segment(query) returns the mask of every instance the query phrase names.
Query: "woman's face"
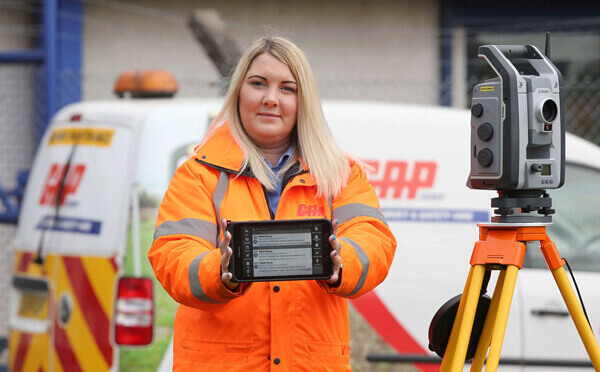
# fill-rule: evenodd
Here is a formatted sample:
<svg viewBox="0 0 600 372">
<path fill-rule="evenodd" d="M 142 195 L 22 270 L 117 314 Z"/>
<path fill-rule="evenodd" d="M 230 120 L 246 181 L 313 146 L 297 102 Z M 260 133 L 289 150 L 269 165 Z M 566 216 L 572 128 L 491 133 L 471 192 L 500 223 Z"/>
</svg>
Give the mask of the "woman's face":
<svg viewBox="0 0 600 372">
<path fill-rule="evenodd" d="M 257 56 L 251 64 L 245 76 L 239 95 L 239 110 L 242 124 L 246 132 L 259 148 L 275 148 L 286 145 L 290 139 L 292 130 L 296 124 L 298 103 L 297 94 L 297 83 L 289 67 L 275 57 L 268 53 L 264 53 Z"/>
</svg>

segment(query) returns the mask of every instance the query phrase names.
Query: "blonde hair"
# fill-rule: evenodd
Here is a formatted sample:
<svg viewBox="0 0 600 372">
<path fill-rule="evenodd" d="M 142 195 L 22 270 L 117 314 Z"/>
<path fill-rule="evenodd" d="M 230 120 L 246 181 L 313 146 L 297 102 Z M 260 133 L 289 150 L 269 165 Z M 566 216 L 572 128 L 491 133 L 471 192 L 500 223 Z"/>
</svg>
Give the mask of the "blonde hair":
<svg viewBox="0 0 600 372">
<path fill-rule="evenodd" d="M 224 119 L 228 120 L 231 135 L 245 154 L 240 173 L 249 166 L 254 175 L 267 190 L 274 190 L 274 184 L 271 178 L 274 174 L 256 145 L 244 130 L 238 110 L 239 94 L 246 74 L 253 60 L 260 54 L 269 53 L 289 67 L 297 83 L 298 108 L 296 125 L 291 140 L 293 151 L 292 155 L 276 176 L 280 178 L 295 163 L 298 156 L 305 162 L 317 184 L 317 196 L 336 196 L 345 185 L 350 171 L 349 161 L 343 152 L 335 143 L 330 129 L 324 116 L 316 84 L 310 67 L 306 58 L 300 49 L 290 41 L 281 37 L 263 37 L 252 43 L 239 60 L 233 73 L 223 107 L 210 129 L 214 129 Z M 208 137 L 213 130 L 208 130 Z"/>
</svg>

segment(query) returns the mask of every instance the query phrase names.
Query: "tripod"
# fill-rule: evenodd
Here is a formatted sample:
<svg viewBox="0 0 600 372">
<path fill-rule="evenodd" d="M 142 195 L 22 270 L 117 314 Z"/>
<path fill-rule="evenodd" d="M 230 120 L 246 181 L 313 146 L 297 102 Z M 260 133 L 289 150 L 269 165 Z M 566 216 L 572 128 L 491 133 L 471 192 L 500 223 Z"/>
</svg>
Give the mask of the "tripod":
<svg viewBox="0 0 600 372">
<path fill-rule="evenodd" d="M 481 371 L 485 362 L 487 370 L 496 371 L 499 363 L 500 354 L 518 271 L 522 268 L 526 247 L 526 242 L 539 241 L 542 253 L 556 283 L 593 365 L 596 371 L 600 371 L 600 349 L 591 328 L 563 267 L 565 263 L 554 244 L 546 234 L 546 227 L 551 221 L 551 198 L 542 190 L 536 190 L 532 192 L 508 193 L 499 192 L 501 197 L 492 199 L 492 206 L 500 208 L 494 211 L 500 216 L 492 217 L 492 223 L 479 225 L 479 240 L 475 245 L 470 262 L 471 267 L 444 355 L 440 371 L 462 371 L 464 364 L 485 276 L 486 286 L 490 270 L 501 270 L 477 345 L 471 371 Z M 544 216 L 529 215 L 534 210 Z"/>
</svg>

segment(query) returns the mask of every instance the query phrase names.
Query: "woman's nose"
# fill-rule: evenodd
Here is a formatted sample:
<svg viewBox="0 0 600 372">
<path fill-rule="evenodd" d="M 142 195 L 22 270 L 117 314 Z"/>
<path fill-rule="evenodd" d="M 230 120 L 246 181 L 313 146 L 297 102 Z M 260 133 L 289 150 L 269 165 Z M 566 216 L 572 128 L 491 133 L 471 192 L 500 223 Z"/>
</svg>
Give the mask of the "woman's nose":
<svg viewBox="0 0 600 372">
<path fill-rule="evenodd" d="M 268 92 L 263 99 L 263 105 L 270 108 L 277 107 L 278 103 L 277 99 L 274 93 L 272 92 Z"/>
</svg>

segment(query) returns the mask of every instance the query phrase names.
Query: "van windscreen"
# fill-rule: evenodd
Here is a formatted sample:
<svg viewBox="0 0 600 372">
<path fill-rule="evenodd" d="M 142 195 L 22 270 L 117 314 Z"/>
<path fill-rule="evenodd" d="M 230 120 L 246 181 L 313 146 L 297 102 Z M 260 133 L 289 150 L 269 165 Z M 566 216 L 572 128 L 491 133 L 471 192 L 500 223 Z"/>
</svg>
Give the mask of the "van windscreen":
<svg viewBox="0 0 600 372">
<path fill-rule="evenodd" d="M 37 251 L 41 244 L 43 253 L 101 255 L 111 255 L 123 244 L 129 201 L 129 192 L 131 180 L 131 169 L 132 137 L 130 128 L 102 124 L 81 122 L 76 125 L 72 123 L 51 126 L 40 144 L 32 169 L 21 211 L 15 246 L 20 250 Z"/>
<path fill-rule="evenodd" d="M 553 215 L 553 224 L 548 227 L 548 235 L 555 243 L 562 257 L 566 259 L 574 270 L 600 272 L 600 231 L 598 227 L 600 223 L 600 199 L 597 195 L 600 187 L 600 174 L 598 170 L 572 164 L 567 164 L 565 172 L 565 184 L 562 188 L 549 191 L 556 214 Z M 524 267 L 547 268 L 538 249 L 533 250 L 527 250 Z"/>
</svg>

